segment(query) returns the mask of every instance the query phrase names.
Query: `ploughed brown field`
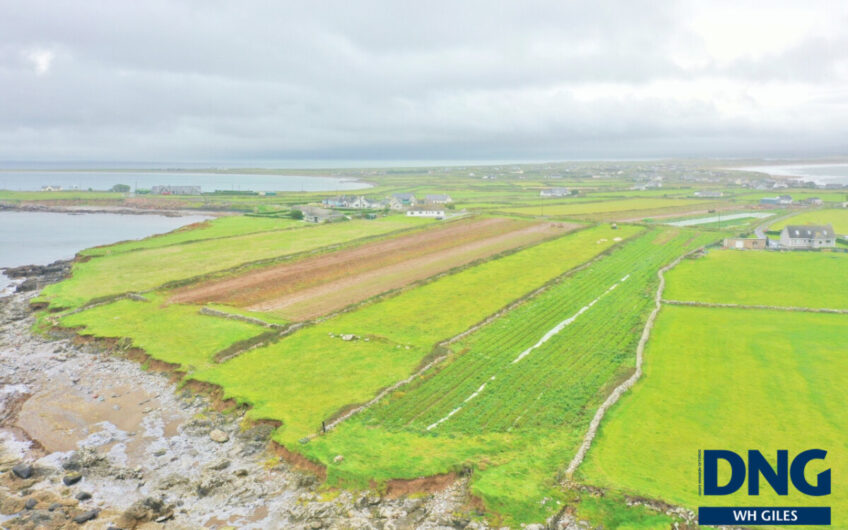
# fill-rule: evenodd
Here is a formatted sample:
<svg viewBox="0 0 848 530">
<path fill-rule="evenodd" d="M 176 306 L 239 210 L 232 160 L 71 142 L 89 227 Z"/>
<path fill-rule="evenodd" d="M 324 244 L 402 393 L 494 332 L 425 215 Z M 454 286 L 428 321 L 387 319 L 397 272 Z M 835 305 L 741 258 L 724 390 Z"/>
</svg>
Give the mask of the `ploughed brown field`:
<svg viewBox="0 0 848 530">
<path fill-rule="evenodd" d="M 466 264 L 522 246 L 536 243 L 574 229 L 580 225 L 498 218 L 487 218 L 452 222 L 421 232 L 369 243 L 352 248 L 316 256 L 178 290 L 170 300 L 177 303 L 220 303 L 265 312 L 272 312 L 291 320 L 302 321 L 337 311 L 347 306 Z"/>
</svg>

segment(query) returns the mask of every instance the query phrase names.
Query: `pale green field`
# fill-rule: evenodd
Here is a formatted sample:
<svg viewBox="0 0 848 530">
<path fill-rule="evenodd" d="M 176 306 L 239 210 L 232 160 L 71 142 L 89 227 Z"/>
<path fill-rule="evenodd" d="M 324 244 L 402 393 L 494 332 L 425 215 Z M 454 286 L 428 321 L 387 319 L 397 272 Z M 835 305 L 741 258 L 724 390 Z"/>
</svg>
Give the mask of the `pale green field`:
<svg viewBox="0 0 848 530">
<path fill-rule="evenodd" d="M 263 327 L 233 320 L 202 315 L 197 307 L 176 305 L 162 306 L 163 298 L 150 296 L 151 302 L 122 300 L 61 318 L 61 325 L 68 327 L 84 327 L 81 333 L 98 337 L 129 338 L 134 346 L 142 349 L 155 359 L 180 366 L 182 371 L 190 371 L 208 365 L 212 360 L 214 354 L 236 342 L 248 339 L 269 331 Z"/>
<path fill-rule="evenodd" d="M 208 240 L 93 258 L 88 261 L 75 263 L 71 278 L 45 288 L 41 296 L 53 307 L 76 307 L 96 298 L 133 291 L 145 291 L 159 287 L 165 283 L 223 270 L 254 261 L 286 256 L 327 246 L 348 243 L 357 239 L 376 236 L 399 230 L 421 227 L 434 221 L 403 216 L 391 216 L 372 221 L 354 221 L 312 226 L 301 229 L 254 233 L 236 237 Z"/>
<path fill-rule="evenodd" d="M 705 257 L 684 261 L 668 273 L 668 285 L 664 295 L 664 299 L 673 300 L 752 305 L 848 309 L 848 254 L 824 252 L 772 252 L 758 251 L 712 250 Z"/>
<path fill-rule="evenodd" d="M 807 211 L 783 220 L 777 222 L 769 227 L 770 230 L 780 231 L 785 226 L 791 224 L 795 225 L 800 224 L 814 224 L 823 225 L 828 223 L 832 224 L 835 232 L 841 235 L 848 235 L 848 208 L 842 208 L 838 209 L 830 209 Z"/>
<path fill-rule="evenodd" d="M 583 465 L 578 471 L 580 478 L 598 486 L 613 488 L 694 508 L 700 505 L 798 506 L 819 505 L 833 506 L 834 526 L 844 528 L 848 519 L 848 492 L 838 477 L 848 476 L 848 413 L 844 407 L 848 394 L 845 376 L 848 366 L 844 345 L 848 343 L 848 315 L 839 315 L 776 311 L 668 306 L 662 308 L 646 352 L 645 374 L 642 380 L 610 410 Z M 698 449 L 729 449 L 745 455 L 748 449 L 760 449 L 773 460 L 776 449 L 788 449 L 791 457 L 811 447 L 828 450 L 827 462 L 814 463 L 808 468 L 807 477 L 832 467 L 833 494 L 826 497 L 808 497 L 791 490 L 789 496 L 779 497 L 766 486 L 753 503 L 744 487 L 739 494 L 720 497 L 698 497 Z"/>
<path fill-rule="evenodd" d="M 0 190 L 0 200 L 13 202 L 28 201 L 76 200 L 80 201 L 101 200 L 107 200 L 111 199 L 118 200 L 125 198 L 126 194 L 113 192 L 85 191 L 62 191 L 52 192 L 30 191 L 20 191 Z"/>
<path fill-rule="evenodd" d="M 585 202 L 565 203 L 553 205 L 541 203 L 536 206 L 532 206 L 502 209 L 503 212 L 531 215 L 562 216 L 581 216 L 593 214 L 618 213 L 622 212 L 659 211 L 676 207 L 703 206 L 716 203 L 715 200 L 640 198 L 613 200 L 598 202 Z"/>
<path fill-rule="evenodd" d="M 628 226 L 614 231 L 605 226 L 580 231 L 459 272 L 292 334 L 277 343 L 245 353 L 229 361 L 194 374 L 193 378 L 221 385 L 227 396 L 252 404 L 250 414 L 252 418 L 281 420 L 284 424 L 274 437 L 290 447 L 299 439 L 320 429 L 321 422 L 349 404 L 368 401 L 381 389 L 407 377 L 438 342 L 456 335 L 515 299 L 611 247 L 614 237 L 627 237 L 643 231 L 640 227 Z M 358 334 L 363 340 L 346 342 L 330 334 Z"/>
<path fill-rule="evenodd" d="M 273 218 L 238 216 L 228 216 L 190 225 L 165 234 L 158 235 L 135 241 L 128 241 L 105 246 L 95 247 L 79 252 L 83 256 L 97 256 L 114 254 L 143 249 L 156 248 L 208 239 L 238 236 L 259 232 L 271 231 L 309 226 L 302 222 L 284 218 Z"/>
</svg>

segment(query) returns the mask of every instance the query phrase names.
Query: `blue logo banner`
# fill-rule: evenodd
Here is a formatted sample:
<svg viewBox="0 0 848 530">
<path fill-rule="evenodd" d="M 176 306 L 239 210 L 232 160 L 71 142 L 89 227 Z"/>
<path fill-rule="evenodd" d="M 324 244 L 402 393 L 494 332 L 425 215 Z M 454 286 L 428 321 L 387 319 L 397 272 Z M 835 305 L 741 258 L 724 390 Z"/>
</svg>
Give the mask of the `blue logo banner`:
<svg viewBox="0 0 848 530">
<path fill-rule="evenodd" d="M 827 507 L 698 507 L 698 524 L 703 525 L 779 525 L 783 526 L 796 525 L 831 525 L 831 509 Z"/>
</svg>

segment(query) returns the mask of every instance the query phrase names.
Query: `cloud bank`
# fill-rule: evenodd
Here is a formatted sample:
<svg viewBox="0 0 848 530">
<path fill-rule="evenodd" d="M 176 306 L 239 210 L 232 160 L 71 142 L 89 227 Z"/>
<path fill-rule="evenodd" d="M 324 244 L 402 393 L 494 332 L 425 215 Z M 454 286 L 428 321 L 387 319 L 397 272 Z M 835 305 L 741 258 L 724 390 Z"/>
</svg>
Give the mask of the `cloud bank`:
<svg viewBox="0 0 848 530">
<path fill-rule="evenodd" d="M 392 2 L 360 1 L 299 2 L 192 0 L 55 2 L 57 1 L 0 2 L 0 160 L 80 160 L 267 161 L 293 159 L 543 159 L 678 156 L 812 156 L 848 152 L 848 4 L 842 1 L 745 2 L 701 1 L 513 2 L 473 1 Z"/>
</svg>

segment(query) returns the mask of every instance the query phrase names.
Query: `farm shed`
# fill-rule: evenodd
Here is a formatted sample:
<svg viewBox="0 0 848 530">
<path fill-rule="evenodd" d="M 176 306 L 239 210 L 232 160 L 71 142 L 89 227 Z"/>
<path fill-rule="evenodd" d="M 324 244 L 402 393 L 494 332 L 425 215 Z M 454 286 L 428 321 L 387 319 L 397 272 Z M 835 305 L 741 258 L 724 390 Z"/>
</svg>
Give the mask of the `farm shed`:
<svg viewBox="0 0 848 530">
<path fill-rule="evenodd" d="M 409 209 L 406 213 L 407 216 L 427 217 L 431 217 L 439 219 L 443 219 L 445 216 L 445 209 L 439 206 L 433 205 L 427 205 Z"/>
<path fill-rule="evenodd" d="M 767 246 L 767 238 L 725 238 L 722 246 L 727 249 L 735 249 L 758 250 L 765 249 Z"/>
<path fill-rule="evenodd" d="M 303 214 L 303 219 L 308 222 L 315 223 L 321 223 L 340 219 L 343 217 L 340 213 L 330 210 L 314 206 L 299 206 L 294 208 L 299 209 Z"/>
</svg>

